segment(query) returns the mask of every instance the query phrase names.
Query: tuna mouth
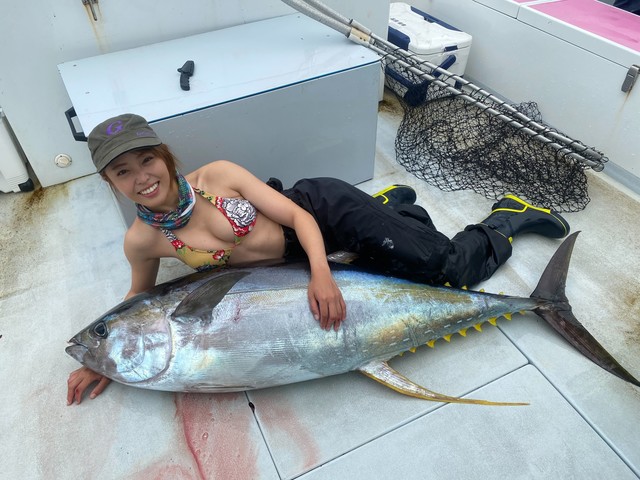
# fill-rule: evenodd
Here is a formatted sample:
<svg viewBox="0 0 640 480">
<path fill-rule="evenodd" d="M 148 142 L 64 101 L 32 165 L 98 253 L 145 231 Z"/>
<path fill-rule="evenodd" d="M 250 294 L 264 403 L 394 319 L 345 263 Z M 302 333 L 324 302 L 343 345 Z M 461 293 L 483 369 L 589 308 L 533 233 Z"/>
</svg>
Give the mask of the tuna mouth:
<svg viewBox="0 0 640 480">
<path fill-rule="evenodd" d="M 86 346 L 79 341 L 75 336 L 66 342 L 72 344 L 71 346 L 75 346 L 77 345 L 82 346 L 86 348 Z"/>
<path fill-rule="evenodd" d="M 74 338 L 72 338 L 67 342 L 71 344 L 65 348 L 65 352 L 73 358 L 81 363 L 82 363 L 83 359 L 85 355 L 88 351 L 88 347 L 84 345 Z"/>
</svg>

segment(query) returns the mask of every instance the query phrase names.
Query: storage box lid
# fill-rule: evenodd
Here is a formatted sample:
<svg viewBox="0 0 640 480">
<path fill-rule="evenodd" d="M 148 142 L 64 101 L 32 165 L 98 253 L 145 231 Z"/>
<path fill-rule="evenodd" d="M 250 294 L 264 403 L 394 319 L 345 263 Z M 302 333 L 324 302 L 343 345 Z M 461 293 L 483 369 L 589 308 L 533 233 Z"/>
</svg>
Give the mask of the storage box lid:
<svg viewBox="0 0 640 480">
<path fill-rule="evenodd" d="M 404 49 L 420 55 L 428 55 L 470 47 L 472 40 L 472 36 L 449 25 L 403 2 L 395 2 L 390 4 L 389 41 Z"/>
<path fill-rule="evenodd" d="M 151 123 L 217 105 L 378 62 L 380 57 L 370 50 L 348 40 L 345 36 L 318 22 L 299 14 L 293 14 L 154 44 L 63 63 L 57 66 L 61 75 L 83 131 L 87 134 L 99 123 L 109 117 L 128 112 L 142 115 Z M 190 91 L 181 90 L 179 69 L 188 59 L 195 62 L 194 74 L 190 79 Z"/>
</svg>

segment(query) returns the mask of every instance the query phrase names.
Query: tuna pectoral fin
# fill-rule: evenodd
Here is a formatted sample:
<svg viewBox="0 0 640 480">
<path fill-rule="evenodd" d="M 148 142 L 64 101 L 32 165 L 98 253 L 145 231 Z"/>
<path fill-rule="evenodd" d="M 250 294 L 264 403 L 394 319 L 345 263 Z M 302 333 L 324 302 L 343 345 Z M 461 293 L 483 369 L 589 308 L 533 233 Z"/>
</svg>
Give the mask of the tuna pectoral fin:
<svg viewBox="0 0 640 480">
<path fill-rule="evenodd" d="M 452 397 L 434 392 L 414 383 L 393 369 L 385 362 L 380 362 L 376 361 L 368 364 L 358 369 L 362 373 L 371 378 L 394 390 L 406 395 L 432 401 L 451 403 L 456 403 L 473 404 L 495 406 L 512 406 L 529 405 L 526 403 L 516 403 L 494 402 L 483 400 Z"/>
<path fill-rule="evenodd" d="M 200 286 L 184 298 L 176 308 L 171 316 L 173 320 L 186 321 L 190 319 L 200 319 L 209 318 L 213 309 L 224 297 L 236 283 L 248 275 L 248 272 L 238 271 L 229 271 L 213 278 Z"/>
<path fill-rule="evenodd" d="M 572 345 L 580 352 L 599 366 L 622 379 L 640 387 L 640 382 L 622 367 L 605 348 L 601 345 L 573 315 L 569 302 L 565 294 L 565 287 L 570 258 L 578 231 L 568 237 L 561 245 L 553 256 L 542 275 L 537 287 L 530 297 L 541 300 L 541 306 L 533 310 L 566 339 Z"/>
</svg>

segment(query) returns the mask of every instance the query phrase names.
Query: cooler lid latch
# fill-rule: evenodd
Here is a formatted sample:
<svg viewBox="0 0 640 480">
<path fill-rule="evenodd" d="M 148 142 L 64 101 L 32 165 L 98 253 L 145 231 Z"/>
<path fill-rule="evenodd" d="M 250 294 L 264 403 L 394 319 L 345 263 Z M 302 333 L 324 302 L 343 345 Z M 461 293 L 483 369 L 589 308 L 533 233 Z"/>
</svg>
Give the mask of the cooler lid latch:
<svg viewBox="0 0 640 480">
<path fill-rule="evenodd" d="M 640 75 L 640 65 L 632 65 L 629 69 L 622 84 L 621 91 L 626 93 L 630 92 L 634 85 L 637 79 Z"/>
</svg>

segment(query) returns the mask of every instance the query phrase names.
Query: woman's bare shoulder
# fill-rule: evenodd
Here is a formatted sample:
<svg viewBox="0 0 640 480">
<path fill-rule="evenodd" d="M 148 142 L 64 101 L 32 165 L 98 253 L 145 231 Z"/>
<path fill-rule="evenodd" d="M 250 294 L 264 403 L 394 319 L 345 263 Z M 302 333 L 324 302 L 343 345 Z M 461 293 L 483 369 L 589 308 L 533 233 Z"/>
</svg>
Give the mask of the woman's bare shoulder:
<svg viewBox="0 0 640 480">
<path fill-rule="evenodd" d="M 211 179 L 213 176 L 225 173 L 229 168 L 233 168 L 234 164 L 227 160 L 217 160 L 202 166 L 186 175 L 185 178 L 192 184 L 199 180 Z"/>
<path fill-rule="evenodd" d="M 211 193 L 222 195 L 228 195 L 233 194 L 233 188 L 229 188 L 229 179 L 235 170 L 239 169 L 239 166 L 227 160 L 218 160 L 207 164 L 184 176 L 191 185 L 201 190 Z"/>
</svg>

